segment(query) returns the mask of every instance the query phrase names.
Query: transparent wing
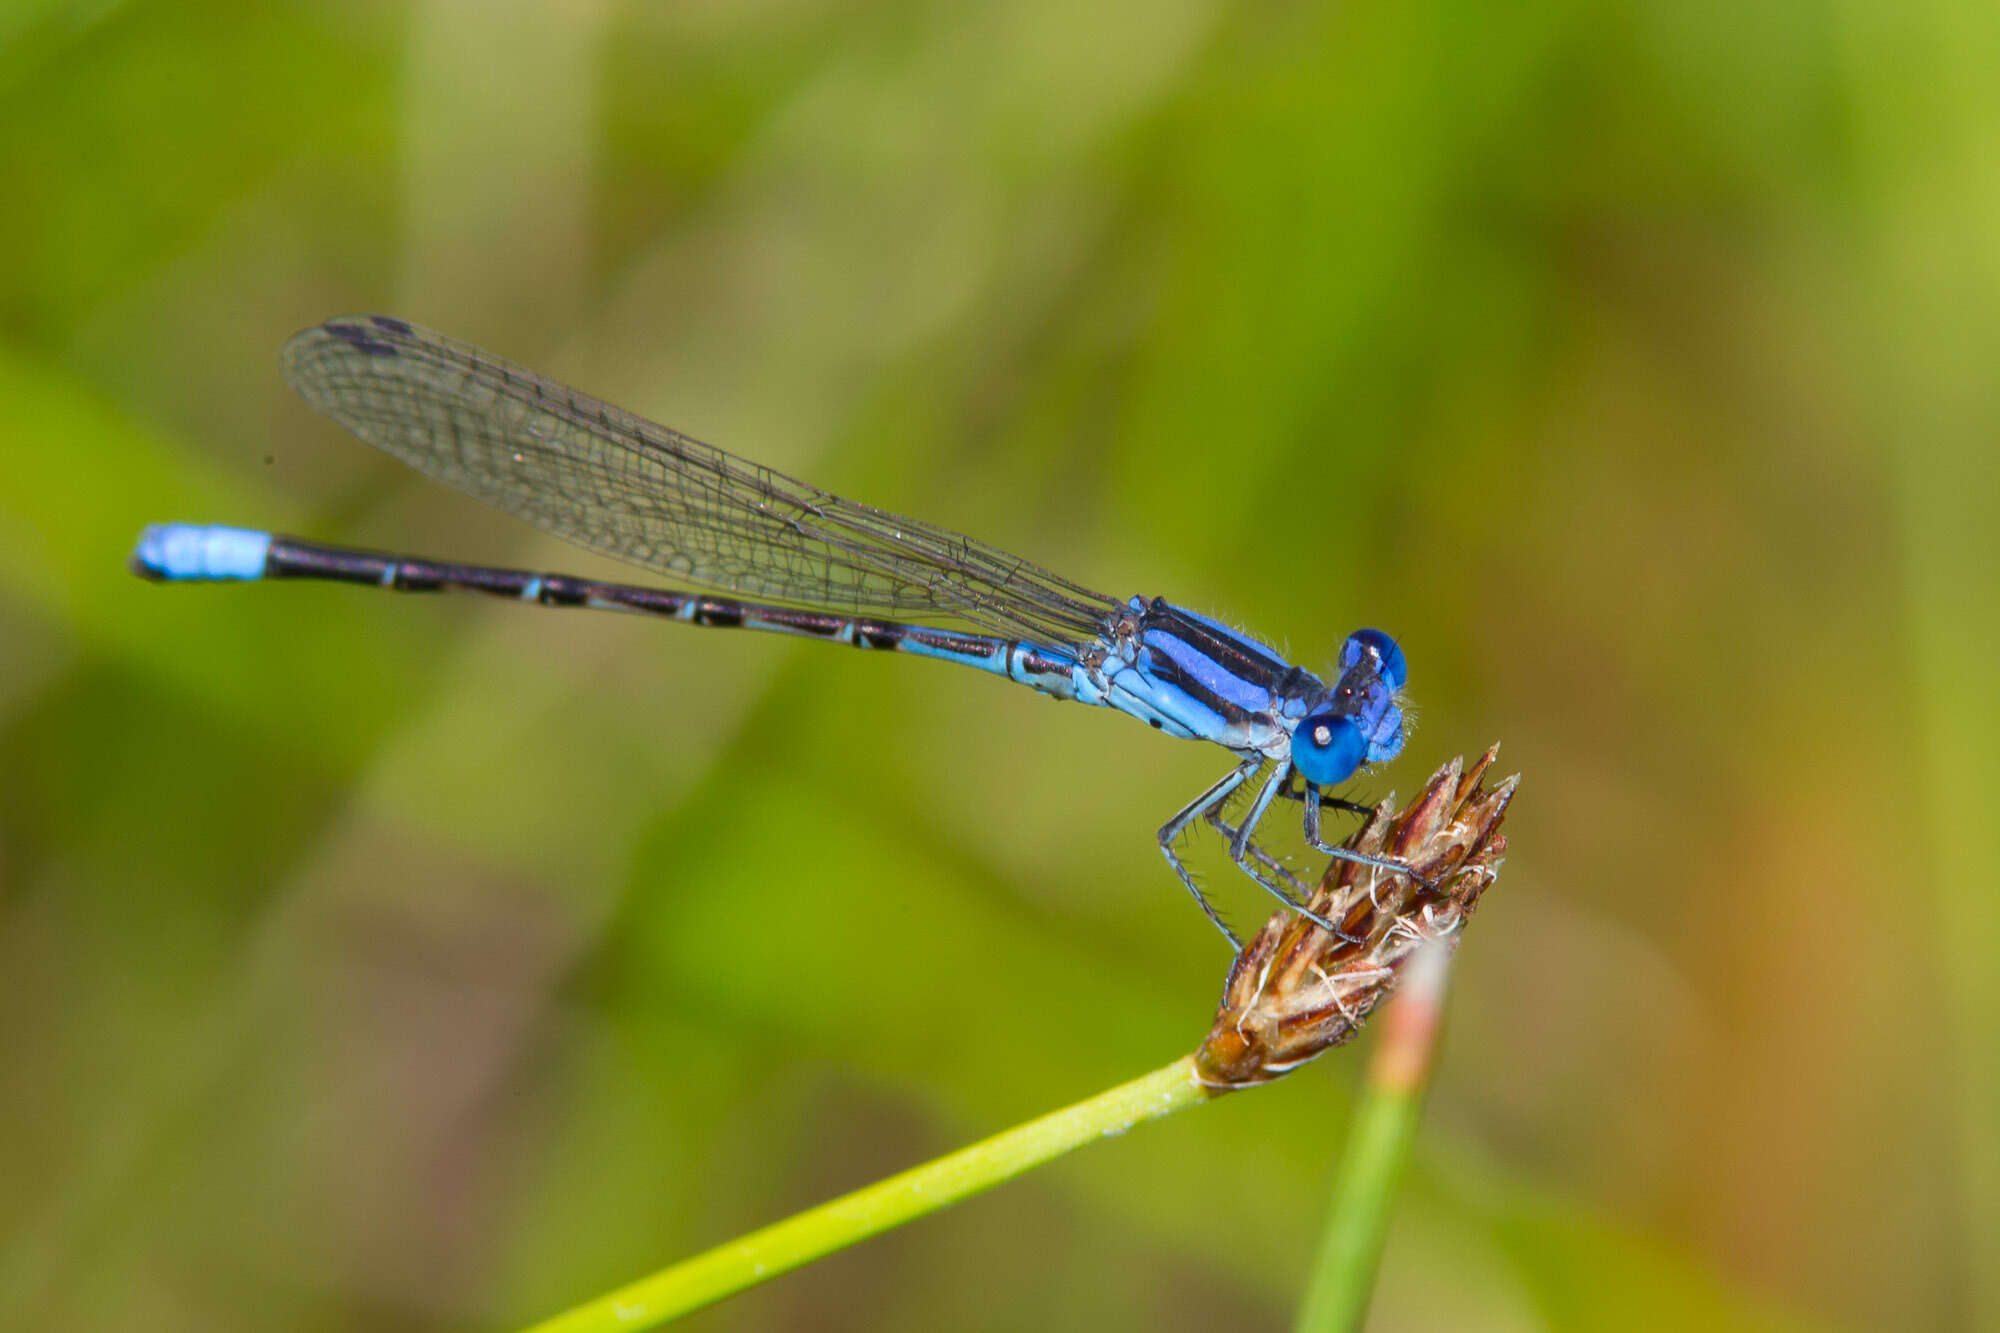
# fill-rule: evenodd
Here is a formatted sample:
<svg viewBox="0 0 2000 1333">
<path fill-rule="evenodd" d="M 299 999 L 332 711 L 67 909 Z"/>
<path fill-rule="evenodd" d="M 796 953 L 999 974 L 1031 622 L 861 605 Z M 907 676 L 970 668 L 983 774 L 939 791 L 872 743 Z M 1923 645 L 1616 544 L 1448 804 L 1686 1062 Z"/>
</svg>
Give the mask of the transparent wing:
<svg viewBox="0 0 2000 1333">
<path fill-rule="evenodd" d="M 762 599 L 885 618 L 960 621 L 992 633 L 1061 643 L 1092 639 L 1121 605 L 1022 559 L 941 527 L 851 502 L 653 423 L 455 340 L 383 315 L 336 319 L 296 335 L 282 350 L 284 375 L 308 403 L 364 440 L 431 476 L 580 545 L 682 580 Z"/>
</svg>

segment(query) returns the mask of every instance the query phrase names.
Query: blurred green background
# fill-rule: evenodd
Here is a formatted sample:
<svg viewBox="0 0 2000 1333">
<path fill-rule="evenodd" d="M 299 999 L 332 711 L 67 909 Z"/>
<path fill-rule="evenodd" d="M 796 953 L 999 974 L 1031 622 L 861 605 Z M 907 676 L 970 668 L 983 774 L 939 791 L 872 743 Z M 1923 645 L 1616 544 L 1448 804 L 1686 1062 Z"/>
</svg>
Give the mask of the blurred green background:
<svg viewBox="0 0 2000 1333">
<path fill-rule="evenodd" d="M 328 315 L 385 309 L 448 331 L 835 490 L 962 528 L 1117 594 L 1162 593 L 1237 620 L 1320 667 L 1351 627 L 1380 623 L 1407 645 L 1420 728 L 1372 797 L 1497 738 L 1523 781 L 1509 866 L 1468 935 L 1438 1084 L 1374 1310 L 1377 1329 L 2000 1328 L 2000 903 L 1989 859 L 2000 652 L 2000 10 L 1952 3 L 1343 4 L 479 3 L 12 3 L 0 18 L 0 1326 L 27 1329 L 500 1329 L 1175 1057 L 1204 1032 L 1227 959 L 1161 864 L 1151 834 L 1226 758 L 966 673 L 753 636 L 325 587 L 154 588 L 122 566 L 144 521 L 227 521 L 394 549 L 595 573 L 613 570 L 406 472 L 305 411 L 276 375 L 281 339 Z M 694 1318 L 696 1329 L 1284 1328 L 1313 1249 L 1361 1052 L 1347 1050 L 1278 1085 L 1152 1127 Z M 1200 862 L 1242 921 L 1258 919 L 1209 841 Z"/>
</svg>

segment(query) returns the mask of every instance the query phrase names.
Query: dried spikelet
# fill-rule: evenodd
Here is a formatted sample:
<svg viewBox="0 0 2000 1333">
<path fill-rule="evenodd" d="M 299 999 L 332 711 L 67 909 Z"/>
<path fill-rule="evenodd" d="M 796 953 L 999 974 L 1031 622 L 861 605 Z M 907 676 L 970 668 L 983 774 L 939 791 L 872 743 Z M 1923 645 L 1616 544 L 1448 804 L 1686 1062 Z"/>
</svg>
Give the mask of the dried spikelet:
<svg viewBox="0 0 2000 1333">
<path fill-rule="evenodd" d="M 1452 943 L 1486 887 L 1495 880 L 1506 841 L 1499 830 L 1519 777 L 1510 777 L 1489 790 L 1479 785 L 1498 752 L 1495 744 L 1466 772 L 1457 758 L 1439 770 L 1413 801 L 1396 813 L 1385 800 L 1345 844 L 1349 849 L 1385 856 L 1409 865 L 1436 889 L 1428 890 L 1411 876 L 1342 860 L 1333 861 L 1308 904 L 1315 913 L 1339 926 L 1351 940 L 1336 937 L 1291 910 L 1279 910 L 1240 953 L 1229 974 L 1213 1027 L 1196 1055 L 1197 1076 L 1216 1091 L 1265 1083 L 1353 1037 L 1372 1009 L 1395 988 L 1403 965 L 1426 939 Z"/>
</svg>

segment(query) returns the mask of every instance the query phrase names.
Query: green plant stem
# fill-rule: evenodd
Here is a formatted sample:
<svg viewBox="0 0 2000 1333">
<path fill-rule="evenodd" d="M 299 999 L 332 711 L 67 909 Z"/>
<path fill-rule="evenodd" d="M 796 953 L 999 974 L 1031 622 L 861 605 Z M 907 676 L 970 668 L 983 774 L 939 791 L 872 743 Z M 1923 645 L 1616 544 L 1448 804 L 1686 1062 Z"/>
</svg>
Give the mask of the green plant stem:
<svg viewBox="0 0 2000 1333">
<path fill-rule="evenodd" d="M 536 1325 L 529 1333 L 599 1333 L 650 1328 L 762 1282 L 805 1263 L 1001 1183 L 1093 1139 L 1120 1134 L 1131 1127 L 1199 1103 L 1215 1095 L 1195 1081 L 1190 1056 L 1120 1086 L 707 1251 Z"/>
<path fill-rule="evenodd" d="M 1296 1333 L 1345 1333 L 1360 1329 L 1366 1316 L 1394 1202 L 1414 1141 L 1439 1032 L 1448 960 L 1446 948 L 1433 943 L 1412 958 L 1398 992 L 1393 996 L 1370 1062 L 1337 1175 L 1331 1209 L 1315 1266 L 1295 1324 Z"/>
</svg>

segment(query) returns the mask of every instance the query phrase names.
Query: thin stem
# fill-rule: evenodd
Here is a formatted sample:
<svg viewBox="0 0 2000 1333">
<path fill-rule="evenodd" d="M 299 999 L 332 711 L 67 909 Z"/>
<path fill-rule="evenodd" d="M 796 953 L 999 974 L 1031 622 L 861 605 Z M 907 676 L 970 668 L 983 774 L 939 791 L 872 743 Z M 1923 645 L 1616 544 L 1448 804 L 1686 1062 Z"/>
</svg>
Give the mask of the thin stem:
<svg viewBox="0 0 2000 1333">
<path fill-rule="evenodd" d="M 1439 1033 L 1450 949 L 1435 942 L 1422 948 L 1408 963 L 1399 990 L 1392 998 L 1364 1080 L 1363 1090 L 1336 1179 L 1332 1206 L 1319 1255 L 1295 1324 L 1296 1333 L 1343 1333 L 1363 1327 L 1394 1201 L 1415 1135 Z"/>
<path fill-rule="evenodd" d="M 1195 1080 L 1190 1056 L 1135 1080 L 697 1255 L 535 1326 L 529 1333 L 601 1333 L 649 1328 L 709 1304 L 827 1254 L 992 1187 L 1083 1144 L 1199 1103 L 1214 1095 Z"/>
</svg>

